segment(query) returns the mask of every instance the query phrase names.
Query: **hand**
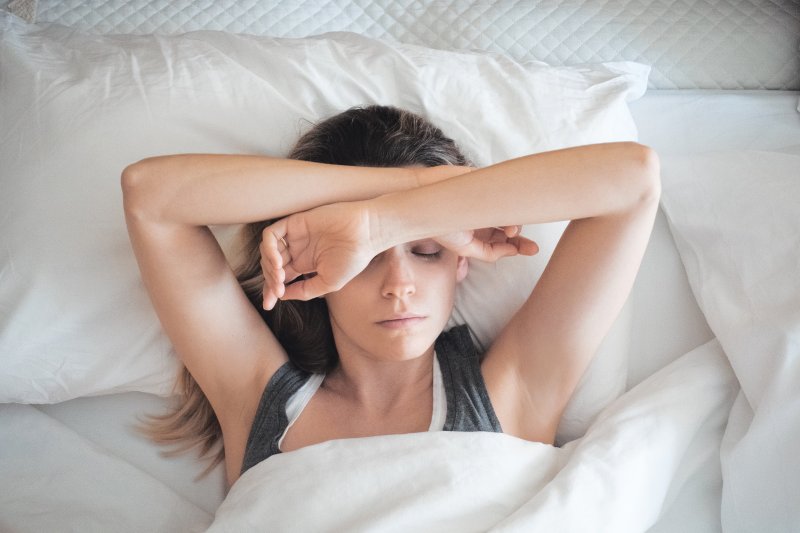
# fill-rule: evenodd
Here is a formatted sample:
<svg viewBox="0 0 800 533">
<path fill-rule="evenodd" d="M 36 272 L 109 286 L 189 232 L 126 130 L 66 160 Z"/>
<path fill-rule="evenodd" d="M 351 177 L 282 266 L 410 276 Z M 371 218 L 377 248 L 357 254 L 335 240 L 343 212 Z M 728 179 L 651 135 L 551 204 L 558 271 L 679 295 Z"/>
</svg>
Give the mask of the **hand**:
<svg viewBox="0 0 800 533">
<path fill-rule="evenodd" d="M 303 212 L 291 215 L 265 228 L 262 233 L 261 254 L 261 265 L 264 275 L 263 306 L 266 311 L 272 309 L 278 299 L 291 299 L 308 300 L 338 290 L 367 267 L 372 258 L 380 252 L 372 246 L 368 211 L 361 202 L 344 202 L 322 206 Z M 293 281 L 301 275 L 312 273 L 317 275 L 286 286 L 285 282 Z"/>
<path fill-rule="evenodd" d="M 494 262 L 502 258 L 517 255 L 533 256 L 539 251 L 538 245 L 533 241 L 520 235 L 521 226 L 516 225 L 499 228 L 487 228 L 476 230 L 469 230 L 436 237 L 434 239 L 445 247 L 461 256 L 470 257 L 489 262 Z"/>
</svg>

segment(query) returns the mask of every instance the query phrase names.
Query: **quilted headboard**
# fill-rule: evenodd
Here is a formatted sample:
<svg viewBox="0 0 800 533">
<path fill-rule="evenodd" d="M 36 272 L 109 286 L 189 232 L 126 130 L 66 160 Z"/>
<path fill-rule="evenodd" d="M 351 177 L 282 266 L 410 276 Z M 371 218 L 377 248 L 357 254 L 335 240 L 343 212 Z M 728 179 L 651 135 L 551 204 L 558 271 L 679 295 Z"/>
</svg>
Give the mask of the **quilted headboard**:
<svg viewBox="0 0 800 533">
<path fill-rule="evenodd" d="M 632 60 L 652 65 L 649 89 L 800 89 L 800 0 L 788 0 L 450 0 L 74 0 L 4 0 L 0 5 L 36 23 L 54 22 L 96 33 L 178 33 L 203 29 L 283 37 L 300 37 L 334 31 L 352 31 L 371 37 L 446 49 L 477 49 L 505 53 L 521 61 L 535 59 L 555 65 L 622 60 Z"/>
</svg>

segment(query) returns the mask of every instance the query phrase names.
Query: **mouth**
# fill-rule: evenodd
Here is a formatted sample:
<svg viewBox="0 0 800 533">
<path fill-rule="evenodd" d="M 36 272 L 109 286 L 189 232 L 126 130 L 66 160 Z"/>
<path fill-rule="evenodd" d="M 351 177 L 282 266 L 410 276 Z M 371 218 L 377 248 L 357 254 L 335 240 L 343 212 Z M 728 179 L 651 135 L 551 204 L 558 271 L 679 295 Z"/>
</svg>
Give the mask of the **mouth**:
<svg viewBox="0 0 800 533">
<path fill-rule="evenodd" d="M 376 324 L 386 328 L 391 329 L 400 329 L 412 327 L 424 321 L 426 317 L 418 316 L 410 316 L 406 317 L 381 321 Z"/>
</svg>

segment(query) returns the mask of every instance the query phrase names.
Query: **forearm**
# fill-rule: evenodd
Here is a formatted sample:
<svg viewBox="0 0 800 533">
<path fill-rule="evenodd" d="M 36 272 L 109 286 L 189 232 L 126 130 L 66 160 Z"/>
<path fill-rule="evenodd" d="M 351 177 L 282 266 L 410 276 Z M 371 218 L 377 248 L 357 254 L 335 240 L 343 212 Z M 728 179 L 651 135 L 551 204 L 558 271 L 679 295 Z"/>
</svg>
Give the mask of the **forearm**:
<svg viewBox="0 0 800 533">
<path fill-rule="evenodd" d="M 375 239 L 379 248 L 384 249 L 401 243 L 469 229 L 539 223 L 601 216 L 621 212 L 646 199 L 658 196 L 657 157 L 653 151 L 639 143 L 621 142 L 582 146 L 530 155 L 506 161 L 416 189 L 388 194 L 367 202 L 368 208 L 373 215 Z"/>
<path fill-rule="evenodd" d="M 262 156 L 242 155 L 179 154 L 144 159 L 127 167 L 122 173 L 122 184 L 126 209 L 150 219 L 190 225 L 206 225 L 244 223 L 276 218 L 335 202 L 365 200 L 418 186 L 415 175 L 407 169 L 363 167 L 334 165 Z"/>
</svg>

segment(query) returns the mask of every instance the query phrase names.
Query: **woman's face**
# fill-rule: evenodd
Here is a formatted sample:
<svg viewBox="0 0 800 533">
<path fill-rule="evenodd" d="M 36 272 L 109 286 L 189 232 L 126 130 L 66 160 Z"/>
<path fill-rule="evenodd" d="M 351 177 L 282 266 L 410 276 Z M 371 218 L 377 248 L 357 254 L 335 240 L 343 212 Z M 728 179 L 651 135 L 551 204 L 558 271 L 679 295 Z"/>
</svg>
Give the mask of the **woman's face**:
<svg viewBox="0 0 800 533">
<path fill-rule="evenodd" d="M 335 340 L 340 352 L 349 349 L 361 350 L 366 355 L 382 361 L 398 361 L 412 359 L 425 353 L 445 327 L 453 308 L 456 286 L 468 273 L 468 260 L 443 247 L 431 238 L 395 246 L 374 257 L 367 267 L 340 290 L 326 295 Z M 393 320 L 406 315 L 417 317 L 404 320 Z"/>
</svg>

